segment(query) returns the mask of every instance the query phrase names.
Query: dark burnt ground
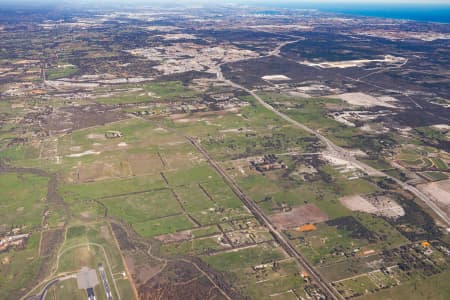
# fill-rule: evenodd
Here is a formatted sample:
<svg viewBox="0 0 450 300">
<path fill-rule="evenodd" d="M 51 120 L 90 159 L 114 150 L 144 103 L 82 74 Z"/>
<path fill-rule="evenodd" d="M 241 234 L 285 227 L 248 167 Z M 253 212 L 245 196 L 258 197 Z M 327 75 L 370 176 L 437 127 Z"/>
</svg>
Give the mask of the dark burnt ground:
<svg viewBox="0 0 450 300">
<path fill-rule="evenodd" d="M 64 229 L 56 229 L 52 230 L 42 231 L 42 235 L 40 247 L 40 256 L 43 257 L 48 258 L 45 260 L 50 260 L 51 262 L 51 257 L 55 254 L 57 249 L 58 249 L 60 244 L 63 242 L 64 238 Z"/>
<path fill-rule="evenodd" d="M 267 83 L 260 78 L 266 75 L 282 74 L 287 76 L 292 79 L 292 82 L 317 81 L 323 81 L 330 85 L 337 85 L 348 80 L 339 74 L 325 69 L 324 70 L 300 64 L 285 58 L 272 56 L 268 57 L 247 60 L 223 65 L 222 69 L 225 77 L 230 80 L 237 83 L 250 88 L 254 86 L 263 85 L 267 85 Z"/>
<path fill-rule="evenodd" d="M 60 109 L 55 110 L 44 119 L 43 126 L 46 131 L 72 131 L 98 125 L 103 125 L 112 122 L 120 120 L 125 118 L 124 113 L 120 111 L 120 109 L 113 106 L 95 104 L 92 105 L 64 107 Z"/>
<path fill-rule="evenodd" d="M 158 77 L 158 81 L 181 81 L 184 85 L 191 83 L 194 79 L 207 78 L 211 79 L 216 78 L 216 75 L 211 73 L 195 71 L 188 71 L 190 72 L 179 73 L 168 75 L 163 75 Z"/>
<path fill-rule="evenodd" d="M 120 56 L 91 58 L 88 56 L 89 52 L 78 51 L 74 51 L 73 56 L 69 61 L 70 63 L 76 65 L 80 71 L 74 75 L 87 74 L 91 74 L 93 71 L 98 74 L 106 73 L 115 75 L 121 77 L 151 77 L 159 74 L 159 72 L 152 68 L 159 63 L 131 55 L 125 52 L 121 52 Z"/>
<path fill-rule="evenodd" d="M 206 40 L 213 41 L 213 44 L 222 43 L 230 43 L 235 46 L 242 49 L 255 51 L 260 53 L 263 52 L 268 52 L 275 48 L 280 42 L 294 40 L 294 37 L 283 34 L 259 31 L 239 29 L 224 29 L 216 30 L 212 29 L 210 30 L 187 30 L 184 32 L 196 35 L 196 36 Z"/>
<path fill-rule="evenodd" d="M 361 92 L 373 95 L 386 95 L 394 97 L 400 101 L 401 109 L 393 109 L 397 114 L 393 117 L 382 117 L 380 121 L 411 127 L 450 123 L 450 109 L 433 103 L 437 99 L 442 98 L 447 99 L 450 92 L 450 77 L 448 73 L 448 66 L 450 62 L 450 41 L 446 40 L 426 41 L 417 40 L 391 41 L 386 39 L 325 32 L 306 32 L 301 34 L 306 39 L 301 41 L 287 45 L 281 49 L 281 57 L 267 57 L 241 61 L 224 65 L 222 69 L 225 77 L 248 88 L 269 85 L 260 78 L 265 75 L 282 74 L 288 76 L 293 80 L 289 82 L 294 85 L 303 84 L 314 81 L 346 92 Z M 309 66 L 297 63 L 303 61 L 318 62 L 363 59 L 382 59 L 386 54 L 409 59 L 404 66 L 397 68 L 374 62 L 363 67 L 339 68 L 322 68 Z M 442 149 L 448 149 L 444 142 L 438 146 Z"/>
<path fill-rule="evenodd" d="M 142 299 L 226 299 L 212 283 L 208 279 L 191 264 L 181 261 L 169 262 L 164 271 L 147 282 L 138 288 L 139 298 Z"/>
<path fill-rule="evenodd" d="M 356 60 L 357 59 L 373 59 L 385 54 L 384 49 L 386 47 L 380 47 L 372 38 L 360 37 L 352 37 L 336 33 L 322 32 L 305 32 L 302 36 L 306 39 L 286 46 L 282 49 L 283 56 L 295 60 L 313 60 L 317 62 L 326 61 Z"/>
</svg>

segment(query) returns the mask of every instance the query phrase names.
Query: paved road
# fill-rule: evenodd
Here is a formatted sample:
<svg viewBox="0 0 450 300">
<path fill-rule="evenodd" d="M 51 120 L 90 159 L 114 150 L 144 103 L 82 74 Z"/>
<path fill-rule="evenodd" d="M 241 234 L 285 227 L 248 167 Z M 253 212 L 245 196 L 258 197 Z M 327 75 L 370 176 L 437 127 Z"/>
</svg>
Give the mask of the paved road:
<svg viewBox="0 0 450 300">
<path fill-rule="evenodd" d="M 193 137 L 186 137 L 208 161 L 211 165 L 221 176 L 243 203 L 253 214 L 259 221 L 267 227 L 274 238 L 287 253 L 292 257 L 308 272 L 315 282 L 322 290 L 326 294 L 328 299 L 344 299 L 334 287 L 330 285 L 314 267 L 310 264 L 308 260 L 293 247 L 287 238 L 280 232 L 276 228 L 266 216 L 264 212 L 243 192 L 235 182 L 222 168 L 206 151 Z"/>
<path fill-rule="evenodd" d="M 246 88 L 225 78 L 223 74 L 220 65 L 217 74 L 217 79 L 226 83 L 231 86 L 245 91 L 255 98 L 260 104 L 283 119 L 299 128 L 309 133 L 314 135 L 326 145 L 328 153 L 340 159 L 344 160 L 367 173 L 369 176 L 380 176 L 388 178 L 394 181 L 404 189 L 409 191 L 431 208 L 438 217 L 444 222 L 446 226 L 450 226 L 450 219 L 442 209 L 436 205 L 435 200 L 430 196 L 425 194 L 413 186 L 403 182 L 394 177 L 393 177 L 370 166 L 365 163 L 358 160 L 347 150 L 336 145 L 327 138 L 318 132 L 293 119 L 276 109 L 265 101 L 253 91 Z"/>
<path fill-rule="evenodd" d="M 75 274 L 69 274 L 71 275 L 67 275 L 61 276 L 50 281 L 43 287 L 41 292 L 38 294 L 27 297 L 26 300 L 43 300 L 45 299 L 49 289 L 56 284 L 62 281 L 73 278 L 77 278 Z"/>
</svg>

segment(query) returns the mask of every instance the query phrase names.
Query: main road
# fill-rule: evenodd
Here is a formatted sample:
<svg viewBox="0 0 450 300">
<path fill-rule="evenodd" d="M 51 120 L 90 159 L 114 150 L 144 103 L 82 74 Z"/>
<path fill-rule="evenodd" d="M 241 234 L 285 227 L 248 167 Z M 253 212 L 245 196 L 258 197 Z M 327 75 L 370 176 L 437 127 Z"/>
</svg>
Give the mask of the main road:
<svg viewBox="0 0 450 300">
<path fill-rule="evenodd" d="M 352 165 L 362 170 L 370 176 L 379 176 L 388 178 L 394 181 L 404 189 L 409 191 L 431 208 L 446 226 L 450 226 L 450 219 L 444 211 L 437 205 L 432 197 L 426 194 L 425 194 L 415 187 L 407 183 L 401 181 L 396 178 L 376 169 L 361 161 L 357 160 L 353 154 L 347 150 L 336 145 L 326 137 L 320 133 L 293 119 L 287 115 L 277 110 L 253 91 L 245 87 L 225 78 L 222 71 L 222 65 L 218 66 L 216 73 L 218 82 L 219 80 L 231 86 L 249 93 L 262 106 L 271 111 L 286 121 L 299 128 L 307 132 L 316 136 L 326 147 L 329 154 L 335 157 L 346 161 Z M 275 53 L 279 53 L 281 47 L 277 47 Z M 283 47 L 289 43 L 282 43 Z M 295 43 L 296 41 L 290 42 L 291 43 Z M 267 55 L 271 56 L 272 54 Z"/>
</svg>

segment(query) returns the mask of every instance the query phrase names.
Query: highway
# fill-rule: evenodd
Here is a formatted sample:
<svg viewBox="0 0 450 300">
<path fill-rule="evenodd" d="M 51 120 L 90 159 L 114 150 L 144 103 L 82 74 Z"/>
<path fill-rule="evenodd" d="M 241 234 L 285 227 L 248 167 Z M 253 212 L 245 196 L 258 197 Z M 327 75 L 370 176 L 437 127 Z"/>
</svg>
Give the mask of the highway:
<svg viewBox="0 0 450 300">
<path fill-rule="evenodd" d="M 225 78 L 223 74 L 220 65 L 216 74 L 218 80 L 226 83 L 231 86 L 249 93 L 257 102 L 267 109 L 271 111 L 286 121 L 299 128 L 307 132 L 316 136 L 321 142 L 325 144 L 328 153 L 338 158 L 346 161 L 356 167 L 362 170 L 370 176 L 377 176 L 389 178 L 394 181 L 404 189 L 410 192 L 426 204 L 440 219 L 448 228 L 450 225 L 450 219 L 447 215 L 433 200 L 431 196 L 425 194 L 412 185 L 401 181 L 396 178 L 391 176 L 372 167 L 367 164 L 356 159 L 349 151 L 338 146 L 318 132 L 300 123 L 283 113 L 277 110 L 265 101 L 253 91 L 246 88 Z"/>
<path fill-rule="evenodd" d="M 321 289 L 324 292 L 328 299 L 344 299 L 334 287 L 327 282 L 322 276 L 309 262 L 305 257 L 294 248 L 290 242 L 282 233 L 278 231 L 257 204 L 244 193 L 235 182 L 222 168 L 207 152 L 193 137 L 186 137 L 192 144 L 207 160 L 210 164 L 221 176 L 243 203 L 262 224 L 266 226 L 274 238 L 286 252 L 289 255 L 295 259 L 308 273 L 314 281 Z"/>
</svg>

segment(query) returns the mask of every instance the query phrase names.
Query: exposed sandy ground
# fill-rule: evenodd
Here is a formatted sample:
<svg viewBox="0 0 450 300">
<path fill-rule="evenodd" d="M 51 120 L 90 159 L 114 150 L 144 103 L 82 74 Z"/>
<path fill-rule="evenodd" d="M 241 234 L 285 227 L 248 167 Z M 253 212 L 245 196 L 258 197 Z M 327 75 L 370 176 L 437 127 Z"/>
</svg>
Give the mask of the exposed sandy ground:
<svg viewBox="0 0 450 300">
<path fill-rule="evenodd" d="M 446 212 L 447 216 L 450 216 L 450 179 L 446 180 L 435 182 L 419 185 L 417 187 L 421 190 L 427 194 L 431 195 L 436 201 L 439 206 Z"/>
<path fill-rule="evenodd" d="M 289 25 L 257 25 L 249 26 L 249 28 L 259 29 L 263 30 L 280 31 L 300 30 L 308 31 L 313 29 L 313 27 L 312 26 L 297 24 L 291 24 Z"/>
<path fill-rule="evenodd" d="M 102 152 L 98 152 L 93 150 L 88 150 L 81 153 L 77 153 L 68 155 L 65 156 L 71 158 L 75 158 L 82 157 L 88 155 L 97 155 L 101 153 Z"/>
<path fill-rule="evenodd" d="M 392 218 L 396 218 L 404 215 L 405 213 L 404 209 L 396 202 L 392 199 L 386 196 L 381 196 L 369 198 L 364 197 L 359 195 L 349 196 L 341 198 L 340 202 L 349 209 L 353 211 L 359 211 Z"/>
<path fill-rule="evenodd" d="M 450 34 L 446 33 L 442 33 L 429 31 L 423 32 L 406 31 L 392 30 L 386 30 L 380 29 L 370 30 L 364 29 L 363 32 L 358 32 L 358 34 L 370 36 L 380 37 L 392 40 L 416 39 L 427 41 L 433 41 L 439 39 L 450 39 Z"/>
<path fill-rule="evenodd" d="M 91 133 L 87 135 L 87 138 L 90 139 L 95 139 L 106 140 L 106 138 L 104 134 L 99 134 Z"/>
<path fill-rule="evenodd" d="M 173 40 L 190 39 L 194 39 L 198 38 L 194 35 L 190 34 L 166 34 L 161 36 L 166 40 Z"/>
<path fill-rule="evenodd" d="M 227 63 L 247 59 L 258 57 L 260 55 L 254 51 L 242 49 L 228 45 L 218 45 L 213 47 L 191 43 L 174 43 L 173 45 L 161 47 L 156 47 L 140 48 L 126 51 L 134 55 L 144 57 L 152 61 L 160 62 L 160 65 L 153 67 L 165 75 L 188 72 L 189 71 L 201 71 L 213 73 L 215 74 L 220 63 Z"/>
<path fill-rule="evenodd" d="M 332 98 L 337 98 L 347 102 L 352 105 L 368 107 L 380 106 L 392 108 L 397 107 L 393 104 L 398 101 L 395 98 L 386 96 L 380 97 L 374 97 L 370 95 L 358 92 L 359 93 L 346 93 L 338 95 L 330 96 Z"/>
<path fill-rule="evenodd" d="M 438 124 L 436 125 L 432 125 L 433 128 L 435 128 L 439 130 L 448 130 L 450 129 L 450 125 L 444 124 Z"/>
<path fill-rule="evenodd" d="M 292 210 L 288 212 L 279 213 L 269 216 L 269 219 L 274 223 L 277 228 L 282 229 L 286 229 L 299 226 L 310 223 L 317 223 L 322 222 L 328 220 L 328 216 L 323 212 L 319 208 L 313 204 L 309 204 L 301 206 L 292 208 Z"/>
<path fill-rule="evenodd" d="M 291 96 L 303 98 L 311 98 L 311 96 L 305 93 L 295 91 L 291 91 L 287 93 Z"/>
<path fill-rule="evenodd" d="M 179 232 L 176 233 L 168 234 L 157 236 L 154 238 L 164 243 L 168 243 L 181 241 L 191 239 L 192 237 L 192 232 L 191 230 L 188 230 Z"/>
<path fill-rule="evenodd" d="M 263 80 L 274 81 L 285 81 L 290 80 L 292 79 L 284 75 L 267 75 L 262 77 Z"/>
<path fill-rule="evenodd" d="M 357 67 L 361 67 L 370 63 L 375 62 L 381 62 L 389 65 L 392 64 L 405 63 L 406 59 L 402 57 L 397 57 L 389 55 L 385 55 L 383 59 L 374 59 L 370 60 L 366 59 L 356 60 L 348 60 L 344 61 L 328 62 L 314 63 L 307 61 L 299 62 L 302 64 L 315 67 L 328 68 L 344 68 Z"/>
</svg>

